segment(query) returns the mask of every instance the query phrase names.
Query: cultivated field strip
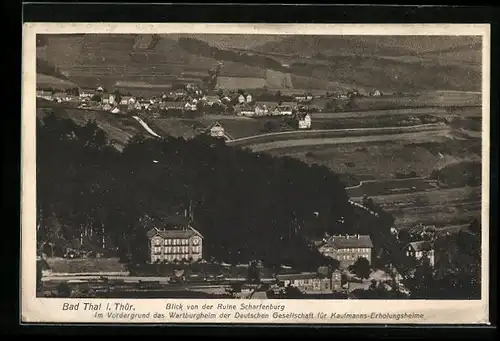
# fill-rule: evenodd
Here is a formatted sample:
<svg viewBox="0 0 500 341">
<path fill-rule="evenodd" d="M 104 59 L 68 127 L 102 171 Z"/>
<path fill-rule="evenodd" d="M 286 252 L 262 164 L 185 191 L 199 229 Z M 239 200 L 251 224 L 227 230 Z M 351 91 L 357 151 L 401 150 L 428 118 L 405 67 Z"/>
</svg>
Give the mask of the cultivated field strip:
<svg viewBox="0 0 500 341">
<path fill-rule="evenodd" d="M 271 142 L 304 139 L 324 139 L 336 137 L 358 137 L 370 135 L 400 134 L 407 132 L 438 131 L 445 131 L 450 130 L 446 125 L 439 123 L 426 124 L 402 127 L 359 128 L 343 129 L 320 130 L 298 131 L 291 131 L 272 133 L 246 137 L 236 139 L 228 142 L 228 144 L 235 146 L 242 145 L 247 146 Z"/>
<path fill-rule="evenodd" d="M 340 112 L 326 113 L 328 112 L 314 113 L 313 115 L 314 119 L 327 119 L 350 118 L 360 118 L 375 117 L 395 115 L 432 115 L 436 116 L 449 115 L 461 115 L 465 110 L 469 111 L 468 116 L 472 115 L 479 116 L 481 115 L 482 110 L 480 106 L 470 106 L 468 107 L 462 107 L 459 109 L 440 107 L 431 107 L 409 108 L 382 110 L 365 110 Z"/>
<path fill-rule="evenodd" d="M 274 151 L 283 149 L 312 146 L 324 146 L 331 145 L 371 143 L 389 141 L 413 141 L 421 142 L 430 140 L 435 141 L 443 141 L 447 139 L 446 133 L 439 131 L 419 131 L 410 133 L 371 135 L 361 135 L 345 137 L 315 138 L 291 139 L 264 143 L 260 143 L 245 145 L 244 146 L 255 152 L 261 152 Z"/>
</svg>

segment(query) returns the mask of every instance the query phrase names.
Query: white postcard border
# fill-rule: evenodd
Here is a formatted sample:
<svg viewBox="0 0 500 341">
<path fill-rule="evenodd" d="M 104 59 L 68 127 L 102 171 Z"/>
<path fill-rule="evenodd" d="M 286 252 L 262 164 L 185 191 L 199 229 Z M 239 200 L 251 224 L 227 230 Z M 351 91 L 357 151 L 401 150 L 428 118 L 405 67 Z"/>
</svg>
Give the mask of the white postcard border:
<svg viewBox="0 0 500 341">
<path fill-rule="evenodd" d="M 283 324 L 287 323 L 324 324 L 372 323 L 387 324 L 489 324 L 489 213 L 490 89 L 490 26 L 486 24 L 264 24 L 210 24 L 188 23 L 184 24 L 146 23 L 25 23 L 23 29 L 22 99 L 21 222 L 21 296 L 21 323 L 39 322 L 46 323 L 184 323 L 262 323 Z M 292 35 L 299 34 L 330 35 L 479 35 L 483 37 L 483 52 L 482 69 L 483 79 L 482 94 L 483 98 L 482 171 L 482 299 L 469 301 L 457 300 L 258 300 L 138 299 L 81 299 L 37 298 L 35 293 L 36 283 L 36 136 L 35 104 L 36 92 L 36 34 L 89 33 L 149 33 L 166 34 L 170 33 L 235 34 L 275 34 Z M 63 303 L 80 303 L 81 307 L 86 303 L 102 304 L 104 312 L 108 304 L 119 303 L 133 305 L 134 310 L 123 310 L 122 318 L 109 316 L 96 317 L 93 310 L 62 311 Z M 169 311 L 164 308 L 167 303 L 196 304 L 199 308 L 192 311 L 200 317 L 168 318 Z M 240 310 L 216 309 L 217 305 L 261 304 L 275 306 L 274 310 L 264 309 Z M 243 317 L 248 313 L 269 313 L 269 318 Z M 203 309 L 203 305 L 213 305 L 213 309 Z M 234 311 L 244 315 L 236 318 Z M 133 313 L 149 315 L 134 317 Z M 273 313 L 286 315 L 273 317 Z M 213 315 L 203 317 L 200 313 Z M 311 312 L 312 318 L 306 317 Z"/>
</svg>

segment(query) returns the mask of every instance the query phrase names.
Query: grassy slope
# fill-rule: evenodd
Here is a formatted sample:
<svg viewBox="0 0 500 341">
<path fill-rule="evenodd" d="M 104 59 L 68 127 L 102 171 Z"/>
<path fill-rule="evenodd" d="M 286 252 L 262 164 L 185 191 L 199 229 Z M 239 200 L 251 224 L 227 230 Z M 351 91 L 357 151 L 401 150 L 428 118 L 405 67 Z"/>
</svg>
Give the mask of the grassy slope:
<svg viewBox="0 0 500 341">
<path fill-rule="evenodd" d="M 480 44 L 480 38 L 476 37 L 446 36 L 426 36 L 425 38 L 413 36 L 295 36 L 289 37 L 276 41 L 272 41 L 251 49 L 260 52 L 276 53 L 288 55 L 292 54 L 305 55 L 314 55 L 318 53 L 329 55 L 358 54 L 371 54 L 383 56 L 401 56 L 432 53 L 438 51 L 447 51 L 474 45 Z"/>
<path fill-rule="evenodd" d="M 37 88 L 46 88 L 61 89 L 61 90 L 69 88 L 74 88 L 79 86 L 68 80 L 57 77 L 52 75 L 48 75 L 40 73 L 37 73 L 36 78 L 36 82 Z"/>
<path fill-rule="evenodd" d="M 70 118 L 78 124 L 83 125 L 90 120 L 95 120 L 99 127 L 106 132 L 109 140 L 113 142 L 117 149 L 121 150 L 121 149 L 133 135 L 140 133 L 143 133 L 146 137 L 149 136 L 145 131 L 133 118 L 109 113 L 102 111 L 77 109 L 73 108 L 55 108 L 51 103 L 43 108 L 37 108 L 37 117 L 43 117 L 47 112 L 52 112 L 61 117 Z"/>
<path fill-rule="evenodd" d="M 349 37 L 313 36 L 287 37 L 280 41 L 270 42 L 254 49 L 269 53 L 307 55 L 311 56 L 321 53 L 327 56 L 331 67 L 326 66 L 313 68 L 309 65 L 293 72 L 310 75 L 332 81 L 340 81 L 344 83 L 375 87 L 388 91 L 410 91 L 424 89 L 447 89 L 479 91 L 481 83 L 480 70 L 481 43 L 474 37 L 428 37 L 424 38 L 406 37 L 383 37 L 355 36 Z M 306 59 L 308 64 L 314 61 Z"/>
</svg>

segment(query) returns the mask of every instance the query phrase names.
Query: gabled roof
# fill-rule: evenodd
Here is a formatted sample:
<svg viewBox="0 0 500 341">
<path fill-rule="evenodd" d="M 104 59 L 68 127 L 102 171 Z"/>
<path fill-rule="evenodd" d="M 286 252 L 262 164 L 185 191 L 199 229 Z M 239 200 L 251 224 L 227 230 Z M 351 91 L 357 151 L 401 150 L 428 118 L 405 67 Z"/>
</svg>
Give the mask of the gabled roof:
<svg viewBox="0 0 500 341">
<path fill-rule="evenodd" d="M 150 230 L 149 230 L 147 234 L 148 238 L 152 238 L 158 235 L 159 236 L 165 239 L 166 238 L 172 238 L 185 239 L 190 238 L 199 233 L 197 233 L 191 229 L 183 230 L 162 230 L 154 228 Z"/>
<path fill-rule="evenodd" d="M 223 128 L 223 127 L 219 122 L 215 122 L 211 124 L 207 129 L 208 130 L 213 129 L 211 128 L 218 127 Z"/>
<path fill-rule="evenodd" d="M 325 242 L 322 246 L 328 246 L 332 247 L 336 249 L 357 248 L 372 248 L 373 244 L 371 239 L 369 235 L 351 235 L 347 236 L 333 236 Z"/>
<path fill-rule="evenodd" d="M 407 245 L 407 247 L 411 247 L 413 250 L 417 252 L 422 251 L 428 251 L 432 250 L 432 246 L 429 242 L 425 241 L 415 241 L 417 242 L 412 242 Z"/>
<path fill-rule="evenodd" d="M 264 106 L 264 105 L 269 108 L 271 107 L 275 107 L 279 105 L 278 104 L 277 102 L 261 101 L 259 101 L 255 103 L 257 104 L 255 105 L 260 106 Z"/>
</svg>

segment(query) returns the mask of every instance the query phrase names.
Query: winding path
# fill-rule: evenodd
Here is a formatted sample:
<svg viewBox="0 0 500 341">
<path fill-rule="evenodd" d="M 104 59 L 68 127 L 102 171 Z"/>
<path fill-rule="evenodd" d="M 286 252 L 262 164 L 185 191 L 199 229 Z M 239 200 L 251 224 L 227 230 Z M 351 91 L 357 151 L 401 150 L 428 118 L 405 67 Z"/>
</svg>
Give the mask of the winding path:
<svg viewBox="0 0 500 341">
<path fill-rule="evenodd" d="M 145 130 L 153 136 L 159 138 L 161 138 L 161 136 L 157 134 L 139 117 L 137 116 L 132 116 Z"/>
</svg>

